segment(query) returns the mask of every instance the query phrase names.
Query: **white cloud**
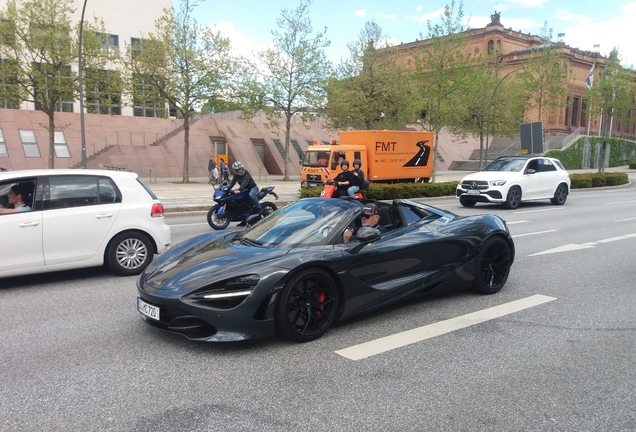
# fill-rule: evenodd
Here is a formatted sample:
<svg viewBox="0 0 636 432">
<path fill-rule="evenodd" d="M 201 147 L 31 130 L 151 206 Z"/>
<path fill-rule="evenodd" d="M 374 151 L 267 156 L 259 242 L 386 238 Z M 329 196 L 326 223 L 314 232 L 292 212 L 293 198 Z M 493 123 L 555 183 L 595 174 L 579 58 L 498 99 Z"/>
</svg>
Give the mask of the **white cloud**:
<svg viewBox="0 0 636 432">
<path fill-rule="evenodd" d="M 367 15 L 367 11 L 364 9 L 360 9 L 355 11 L 355 16 L 360 17 L 365 17 Z"/>
<path fill-rule="evenodd" d="M 397 20 L 397 16 L 395 15 L 383 14 L 385 13 L 378 12 L 377 15 L 384 19 L 389 20 L 395 21 Z"/>
<path fill-rule="evenodd" d="M 557 14 L 557 19 L 565 21 L 572 22 L 578 24 L 588 24 L 592 22 L 591 19 L 583 15 L 572 13 L 566 10 L 560 10 Z"/>
<path fill-rule="evenodd" d="M 517 31 L 530 29 L 538 26 L 532 19 L 526 18 L 501 18 L 501 24 L 506 28 L 510 28 Z"/>
<path fill-rule="evenodd" d="M 422 12 L 424 9 L 424 7 L 420 5 L 418 5 L 415 10 L 417 10 L 415 11 L 419 13 Z"/>
<path fill-rule="evenodd" d="M 521 7 L 528 8 L 532 8 L 543 5 L 545 2 L 545 0 L 504 0 L 504 4 Z"/>
<path fill-rule="evenodd" d="M 443 14 L 444 12 L 444 8 L 442 8 L 438 10 L 437 11 L 422 15 L 413 16 L 409 19 L 412 21 L 424 22 L 440 18 Z"/>
<path fill-rule="evenodd" d="M 249 38 L 236 29 L 233 22 L 225 21 L 221 21 L 218 23 L 209 25 L 213 28 L 217 30 L 224 36 L 230 39 L 231 43 L 231 48 L 233 53 L 247 58 L 252 58 L 256 52 L 259 52 L 271 47 L 271 45 L 265 44 Z"/>
</svg>

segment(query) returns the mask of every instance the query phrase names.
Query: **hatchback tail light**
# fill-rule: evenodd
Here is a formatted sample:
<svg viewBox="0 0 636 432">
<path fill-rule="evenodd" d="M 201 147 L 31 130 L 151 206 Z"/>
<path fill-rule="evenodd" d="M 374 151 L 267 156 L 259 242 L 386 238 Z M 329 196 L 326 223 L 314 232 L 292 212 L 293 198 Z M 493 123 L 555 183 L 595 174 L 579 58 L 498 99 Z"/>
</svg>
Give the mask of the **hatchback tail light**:
<svg viewBox="0 0 636 432">
<path fill-rule="evenodd" d="M 164 215 L 164 208 L 162 204 L 160 203 L 153 203 L 151 210 L 151 217 L 163 217 Z"/>
</svg>

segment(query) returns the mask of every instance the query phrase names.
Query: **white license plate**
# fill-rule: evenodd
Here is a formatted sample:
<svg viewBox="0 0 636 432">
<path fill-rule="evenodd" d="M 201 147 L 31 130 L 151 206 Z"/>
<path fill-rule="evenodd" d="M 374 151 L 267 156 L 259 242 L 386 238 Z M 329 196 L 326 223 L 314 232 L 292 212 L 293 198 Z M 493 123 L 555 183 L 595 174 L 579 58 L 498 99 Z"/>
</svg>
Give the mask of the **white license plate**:
<svg viewBox="0 0 636 432">
<path fill-rule="evenodd" d="M 159 321 L 160 319 L 160 309 L 145 302 L 138 298 L 137 301 L 137 308 L 140 313 L 152 319 Z"/>
<path fill-rule="evenodd" d="M 478 190 L 468 190 L 465 192 L 469 195 L 479 195 L 480 193 L 480 191 Z"/>
</svg>

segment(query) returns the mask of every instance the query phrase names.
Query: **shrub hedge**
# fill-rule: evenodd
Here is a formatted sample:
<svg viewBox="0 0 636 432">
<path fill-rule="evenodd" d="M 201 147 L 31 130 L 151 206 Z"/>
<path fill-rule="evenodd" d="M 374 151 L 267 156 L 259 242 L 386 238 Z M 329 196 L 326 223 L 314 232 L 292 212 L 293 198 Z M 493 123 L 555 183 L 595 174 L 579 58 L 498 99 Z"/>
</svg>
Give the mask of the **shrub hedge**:
<svg viewBox="0 0 636 432">
<path fill-rule="evenodd" d="M 579 169 L 583 168 L 582 164 L 583 150 L 585 143 L 585 139 L 588 138 L 591 145 L 590 164 L 594 168 L 596 156 L 595 150 L 596 144 L 601 141 L 599 137 L 580 137 L 574 143 L 564 150 L 549 150 L 544 156 L 552 157 L 559 159 L 564 166 L 566 170 Z M 636 162 L 636 142 L 621 139 L 613 137 L 605 139 L 610 145 L 609 167 L 623 166 L 629 163 Z"/>
<path fill-rule="evenodd" d="M 384 184 L 372 183 L 368 189 L 362 192 L 365 199 L 378 200 L 407 199 L 414 198 L 449 196 L 454 196 L 458 182 L 454 181 L 453 182 L 431 183 L 408 183 Z M 583 174 L 571 174 L 570 176 L 572 189 L 622 185 L 628 183 L 628 177 L 627 173 L 587 173 Z M 320 186 L 310 188 L 300 188 L 300 198 L 318 197 L 323 190 Z"/>
</svg>

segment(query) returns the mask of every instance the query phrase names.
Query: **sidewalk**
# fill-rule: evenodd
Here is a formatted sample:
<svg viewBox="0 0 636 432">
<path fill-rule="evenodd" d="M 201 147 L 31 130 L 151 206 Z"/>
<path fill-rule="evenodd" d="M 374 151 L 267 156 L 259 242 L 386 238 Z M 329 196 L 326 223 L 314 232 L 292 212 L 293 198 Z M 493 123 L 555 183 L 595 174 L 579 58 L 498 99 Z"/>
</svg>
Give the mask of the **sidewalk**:
<svg viewBox="0 0 636 432">
<path fill-rule="evenodd" d="M 196 199 L 204 199 L 210 203 L 214 189 L 208 182 L 207 177 L 190 178 L 190 183 L 185 184 L 181 182 L 182 178 L 153 178 L 152 183 L 148 177 L 139 177 L 161 200 L 169 200 L 184 199 L 184 207 L 189 207 L 186 201 Z M 290 176 L 290 180 L 284 181 L 282 175 L 268 175 L 254 178 L 259 188 L 271 186 L 275 187 L 274 191 L 278 194 L 281 202 L 290 202 L 299 199 L 300 176 Z M 466 171 L 441 171 L 436 173 L 436 182 L 458 181 L 472 172 Z M 606 172 L 617 172 L 636 173 L 636 171 L 625 167 L 606 168 Z M 599 169 L 583 169 L 579 170 L 570 170 L 569 174 L 582 173 L 596 173 Z"/>
</svg>

